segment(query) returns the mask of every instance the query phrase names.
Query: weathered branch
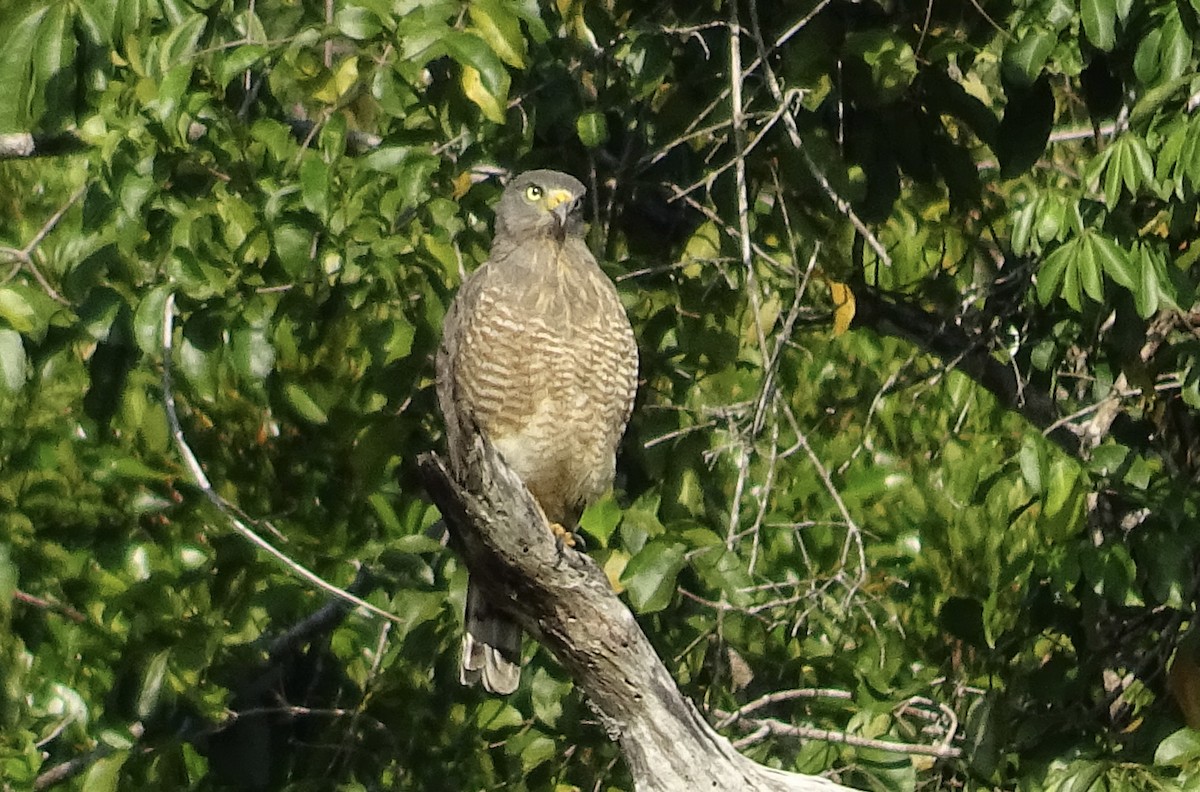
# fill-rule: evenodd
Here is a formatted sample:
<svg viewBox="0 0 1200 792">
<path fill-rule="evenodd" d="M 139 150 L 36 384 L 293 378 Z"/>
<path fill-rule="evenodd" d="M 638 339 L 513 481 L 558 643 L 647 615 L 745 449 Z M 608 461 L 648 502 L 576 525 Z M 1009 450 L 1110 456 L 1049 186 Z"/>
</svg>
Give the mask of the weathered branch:
<svg viewBox="0 0 1200 792">
<path fill-rule="evenodd" d="M 838 731 L 786 723 L 776 719 L 744 717 L 717 709 L 714 714 L 726 721 L 732 718 L 740 727 L 757 733 L 761 731 L 765 735 L 787 736 L 875 749 L 902 754 L 930 756 L 941 759 L 953 759 L 961 757 L 963 751 L 946 743 L 931 745 L 904 743 L 896 741 L 867 738 Z"/>
<path fill-rule="evenodd" d="M 681 693 L 628 608 L 616 596 L 602 571 L 587 555 L 557 546 L 545 517 L 518 478 L 484 440 L 478 436 L 462 481 L 457 481 L 439 457 L 426 453 L 419 462 L 428 492 L 442 512 L 456 546 L 472 574 L 494 586 L 492 595 L 519 624 L 549 649 L 572 676 L 612 738 L 618 742 L 639 792 L 694 792 L 698 790 L 824 792 L 850 789 L 824 778 L 784 772 L 760 765 L 739 754 L 727 739 L 717 733 Z"/>
</svg>

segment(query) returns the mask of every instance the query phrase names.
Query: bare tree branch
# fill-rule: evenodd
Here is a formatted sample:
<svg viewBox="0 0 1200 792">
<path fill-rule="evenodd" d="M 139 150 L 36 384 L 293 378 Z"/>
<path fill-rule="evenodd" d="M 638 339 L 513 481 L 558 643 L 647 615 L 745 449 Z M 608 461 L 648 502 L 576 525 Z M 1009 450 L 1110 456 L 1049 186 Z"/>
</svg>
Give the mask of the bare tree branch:
<svg viewBox="0 0 1200 792">
<path fill-rule="evenodd" d="M 573 677 L 612 739 L 618 742 L 639 792 L 691 792 L 698 790 L 825 792 L 850 789 L 822 777 L 789 773 L 762 766 L 737 753 L 732 744 L 714 730 L 682 694 L 630 611 L 613 592 L 603 572 L 588 556 L 556 545 L 545 517 L 522 483 L 489 444 L 478 435 L 461 481 L 455 479 L 439 456 L 427 453 L 418 461 L 427 490 L 442 512 L 453 541 L 475 578 L 494 582 L 493 601 L 549 649 Z"/>
<path fill-rule="evenodd" d="M 947 744 L 929 745 L 910 744 L 893 741 L 867 738 L 831 730 L 790 724 L 778 720 L 740 717 L 733 718 L 737 724 L 752 731 L 751 736 L 759 737 L 756 742 L 768 735 L 787 736 L 889 751 L 909 755 L 922 755 L 945 759 L 957 758 L 963 754 L 961 750 Z M 737 715 L 718 710 L 713 713 L 722 719 Z"/>
</svg>

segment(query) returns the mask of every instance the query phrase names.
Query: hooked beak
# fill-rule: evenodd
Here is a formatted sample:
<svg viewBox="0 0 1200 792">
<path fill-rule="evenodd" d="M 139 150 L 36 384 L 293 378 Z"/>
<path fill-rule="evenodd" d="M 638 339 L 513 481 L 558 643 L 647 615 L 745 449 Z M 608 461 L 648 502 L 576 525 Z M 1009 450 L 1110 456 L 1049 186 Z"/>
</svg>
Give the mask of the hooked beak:
<svg viewBox="0 0 1200 792">
<path fill-rule="evenodd" d="M 556 189 L 549 193 L 545 200 L 547 205 L 555 219 L 556 226 L 560 231 L 566 228 L 569 215 L 576 204 L 575 196 L 571 192 L 561 189 Z"/>
</svg>

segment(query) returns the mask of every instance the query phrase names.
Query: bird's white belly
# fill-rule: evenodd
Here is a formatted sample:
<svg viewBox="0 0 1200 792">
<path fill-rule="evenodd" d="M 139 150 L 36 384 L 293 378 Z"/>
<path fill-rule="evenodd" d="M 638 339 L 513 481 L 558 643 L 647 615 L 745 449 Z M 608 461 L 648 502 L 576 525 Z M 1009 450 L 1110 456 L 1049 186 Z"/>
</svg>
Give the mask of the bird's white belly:
<svg viewBox="0 0 1200 792">
<path fill-rule="evenodd" d="M 602 430 L 593 425 L 563 424 L 564 414 L 590 415 L 587 395 L 567 392 L 556 397 L 573 403 L 573 409 L 565 411 L 552 395 L 540 401 L 521 429 L 493 439 L 497 449 L 538 500 L 550 520 L 566 525 L 574 522 L 582 506 L 597 498 L 611 485 L 614 471 L 614 449 Z"/>
</svg>

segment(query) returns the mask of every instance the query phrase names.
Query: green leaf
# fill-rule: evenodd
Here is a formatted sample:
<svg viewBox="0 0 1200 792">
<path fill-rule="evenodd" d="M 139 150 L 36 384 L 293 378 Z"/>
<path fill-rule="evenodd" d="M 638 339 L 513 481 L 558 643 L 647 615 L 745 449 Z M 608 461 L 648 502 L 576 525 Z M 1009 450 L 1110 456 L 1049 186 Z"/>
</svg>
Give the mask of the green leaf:
<svg viewBox="0 0 1200 792">
<path fill-rule="evenodd" d="M 1117 545 L 1108 545 L 1093 549 L 1081 556 L 1081 569 L 1085 579 L 1095 593 L 1112 603 L 1123 606 L 1136 606 L 1141 604 L 1142 600 L 1137 588 L 1137 567 L 1126 549 Z"/>
<path fill-rule="evenodd" d="M 580 519 L 579 527 L 590 536 L 598 540 L 601 547 L 607 547 L 610 539 L 620 521 L 622 513 L 614 497 L 610 493 L 587 508 Z"/>
<path fill-rule="evenodd" d="M 588 111 L 581 114 L 576 121 L 576 130 L 581 142 L 588 148 L 597 148 L 605 144 L 608 139 L 608 130 L 606 120 L 602 112 L 596 111 Z"/>
<path fill-rule="evenodd" d="M 350 39 L 360 41 L 372 38 L 379 35 L 383 31 L 383 26 L 378 16 L 371 10 L 355 5 L 348 5 L 339 9 L 335 15 L 334 24 L 338 31 Z"/>
<path fill-rule="evenodd" d="M 411 149 L 407 146 L 381 146 L 362 159 L 365 166 L 373 170 L 385 173 L 393 173 L 410 157 Z"/>
<path fill-rule="evenodd" d="M 992 776 L 998 763 L 1000 747 L 1005 744 L 1002 735 L 1003 729 L 997 722 L 995 692 L 976 699 L 969 705 L 964 725 L 965 737 L 964 742 L 969 763 L 974 771 L 985 777 Z"/>
<path fill-rule="evenodd" d="M 304 278 L 311 273 L 314 265 L 312 258 L 314 237 L 314 232 L 293 223 L 284 221 L 273 228 L 273 250 L 283 268 L 290 277 L 298 280 Z"/>
<path fill-rule="evenodd" d="M 154 100 L 148 104 L 161 123 L 170 128 L 175 125 L 177 114 L 180 110 L 184 95 L 190 84 L 194 69 L 191 63 L 185 63 L 177 66 L 168 71 L 158 84 L 158 93 Z M 183 138 L 182 134 L 177 134 L 177 141 L 183 143 Z"/>
<path fill-rule="evenodd" d="M 647 543 L 627 564 L 621 578 L 634 608 L 641 613 L 649 613 L 661 610 L 669 604 L 675 592 L 677 576 L 684 566 L 686 546 L 662 538 Z"/>
<path fill-rule="evenodd" d="M 524 718 L 521 712 L 502 698 L 490 697 L 485 699 L 478 709 L 475 720 L 479 727 L 487 733 L 494 733 L 508 731 L 521 727 L 524 723 Z"/>
<path fill-rule="evenodd" d="M 1047 256 L 1038 270 L 1036 277 L 1036 289 L 1039 302 L 1043 305 L 1047 305 L 1058 295 L 1066 270 L 1074 255 L 1074 246 L 1078 244 L 1076 239 L 1068 243 L 1060 246 Z"/>
<path fill-rule="evenodd" d="M 570 697 L 570 685 L 554 678 L 542 668 L 538 668 L 534 673 L 531 685 L 531 700 L 535 717 L 543 723 L 552 728 L 556 727 L 563 713 L 563 702 Z"/>
<path fill-rule="evenodd" d="M 1097 161 L 1097 166 L 1103 165 L 1104 180 L 1103 187 L 1105 202 L 1108 207 L 1116 207 L 1120 198 L 1122 177 L 1121 173 L 1124 156 L 1124 150 L 1122 146 L 1114 145 L 1108 148 L 1104 154 Z"/>
<path fill-rule="evenodd" d="M 1038 78 L 1057 41 L 1057 32 L 1040 28 L 1030 28 L 1006 47 L 1003 57 L 1004 76 L 1016 85 L 1031 86 Z"/>
<path fill-rule="evenodd" d="M 232 359 L 240 375 L 250 381 L 264 380 L 273 372 L 276 358 L 274 348 L 270 342 L 266 323 L 260 323 L 247 327 L 241 327 L 232 336 Z"/>
<path fill-rule="evenodd" d="M 37 80 L 33 79 L 32 70 L 34 43 L 42 22 L 53 6 L 46 4 L 32 10 L 16 24 L 11 26 L 0 41 L 0 76 L 4 77 L 7 83 L 5 90 L 0 91 L 0 132 L 29 131 L 31 126 L 30 111 L 31 92 L 36 92 L 39 88 Z"/>
<path fill-rule="evenodd" d="M 1093 239 L 1095 235 L 1091 232 L 1087 232 L 1081 239 L 1081 244 L 1077 246 L 1077 254 L 1074 264 L 1084 293 L 1097 303 L 1104 303 L 1103 287 L 1102 270 L 1095 253 Z"/>
<path fill-rule="evenodd" d="M 852 33 L 847 37 L 845 45 L 846 51 L 861 58 L 868 67 L 880 101 L 886 103 L 899 99 L 917 75 L 917 65 L 914 51 L 904 38 L 886 30 L 871 30 Z"/>
<path fill-rule="evenodd" d="M 71 64 L 75 57 L 76 43 L 69 6 L 65 4 L 53 4 L 50 11 L 39 28 L 37 41 L 33 55 L 36 78 L 33 97 L 35 102 L 44 103 L 44 108 L 38 119 L 39 125 L 50 128 L 72 124 L 74 115 Z"/>
<path fill-rule="evenodd" d="M 306 152 L 300 167 L 299 176 L 303 201 L 307 209 L 322 218 L 327 217 L 329 206 L 330 178 L 329 167 L 316 152 Z"/>
<path fill-rule="evenodd" d="M 1129 253 L 1116 244 L 1111 238 L 1099 233 L 1089 233 L 1089 241 L 1094 257 L 1100 264 L 1104 272 L 1117 284 L 1131 291 L 1135 290 L 1136 276 L 1136 269 Z"/>
<path fill-rule="evenodd" d="M 298 415 L 308 421 L 317 424 L 324 424 L 329 420 L 326 412 L 303 387 L 295 383 L 287 383 L 284 388 L 285 398 Z"/>
<path fill-rule="evenodd" d="M 531 731 L 528 736 L 509 746 L 510 750 L 519 749 L 519 755 L 522 771 L 527 773 L 553 758 L 559 752 L 553 739 L 543 734 Z"/>
<path fill-rule="evenodd" d="M 1080 0 L 1080 12 L 1084 29 L 1088 39 L 1096 48 L 1106 52 L 1111 50 L 1115 43 L 1115 24 L 1117 12 L 1115 0 Z"/>
<path fill-rule="evenodd" d="M 465 95 L 480 108 L 488 119 L 497 123 L 504 123 L 510 81 L 510 77 L 504 65 L 483 40 L 474 34 L 457 32 L 444 38 L 442 44 L 450 55 L 462 68 L 461 82 Z"/>
<path fill-rule="evenodd" d="M 1193 766 L 1200 761 L 1200 730 L 1185 727 L 1173 733 L 1161 741 L 1157 747 L 1154 757 L 1154 764 L 1161 766 Z"/>
<path fill-rule="evenodd" d="M 1162 25 L 1159 62 L 1161 70 L 1160 79 L 1167 81 L 1181 77 L 1189 70 L 1194 46 L 1193 36 L 1186 28 L 1179 14 L 1177 7 L 1172 6 Z"/>
<path fill-rule="evenodd" d="M 1073 462 L 1069 462 L 1056 457 L 1050 464 L 1049 476 L 1045 476 L 1045 511 L 1047 516 L 1053 516 L 1072 503 L 1076 484 L 1079 480 L 1079 469 Z"/>
<path fill-rule="evenodd" d="M 522 69 L 526 68 L 526 44 L 517 16 L 509 6 L 500 0 L 471 0 L 469 7 L 470 18 L 476 32 L 503 62 L 515 68 Z"/>
<path fill-rule="evenodd" d="M 214 74 L 218 85 L 225 86 L 268 56 L 269 50 L 265 46 L 253 44 L 245 44 L 234 48 L 215 61 Z"/>
<path fill-rule="evenodd" d="M 138 718 L 143 720 L 149 717 L 158 706 L 163 684 L 166 678 L 171 650 L 162 650 L 154 655 L 146 665 L 143 677 L 142 687 L 139 693 L 135 710 Z"/>
<path fill-rule="evenodd" d="M 159 56 L 159 66 L 160 74 L 165 74 L 177 66 L 185 64 L 190 65 L 201 37 L 204 33 L 207 22 L 207 18 L 203 14 L 193 13 L 183 23 L 174 27 L 164 43 Z"/>
<path fill-rule="evenodd" d="M 1158 82 L 1162 70 L 1161 51 L 1162 30 L 1157 28 L 1149 31 L 1140 39 L 1133 61 L 1133 68 L 1134 74 L 1138 81 L 1144 85 L 1153 85 Z"/>
<path fill-rule="evenodd" d="M 1038 214 L 1037 210 L 1040 202 L 1035 199 L 1020 207 L 1012 217 L 1012 221 L 1010 243 L 1014 252 L 1018 255 L 1024 255 L 1035 250 L 1032 246 L 1034 221 Z"/>
<path fill-rule="evenodd" d="M 1126 186 L 1132 196 L 1136 196 L 1137 192 L 1146 186 L 1153 187 L 1155 179 L 1154 159 L 1143 136 L 1134 134 L 1127 135 L 1129 151 L 1131 155 L 1126 182 Z"/>
<path fill-rule="evenodd" d="M 1060 792 L 1106 792 L 1106 786 L 1100 782 L 1107 768 L 1107 764 L 1099 761 L 1080 761 L 1071 764 L 1071 771 L 1060 788 Z"/>
<path fill-rule="evenodd" d="M 1067 305 L 1077 312 L 1082 311 L 1082 293 L 1077 262 L 1077 258 L 1073 256 L 1063 274 L 1062 288 L 1060 293 Z M 1072 252 L 1077 254 L 1080 245 L 1076 244 Z"/>
<path fill-rule="evenodd" d="M 129 757 L 129 750 L 121 750 L 97 760 L 91 764 L 81 784 L 81 788 L 93 792 L 117 792 L 121 778 L 121 769 Z"/>
<path fill-rule="evenodd" d="M 0 328 L 0 382 L 8 392 L 18 391 L 24 384 L 26 379 L 27 361 L 25 350 L 20 336 L 16 331 L 5 328 Z"/>
<path fill-rule="evenodd" d="M 1159 305 L 1159 283 L 1155 266 L 1154 258 L 1148 247 L 1142 247 L 1140 278 L 1134 294 L 1136 311 L 1143 318 L 1148 318 L 1157 312 Z"/>
<path fill-rule="evenodd" d="M 134 337 L 139 348 L 152 359 L 157 359 L 162 351 L 162 334 L 165 304 L 173 289 L 170 285 L 163 284 L 154 288 L 144 295 L 138 305 L 133 318 Z"/>
<path fill-rule="evenodd" d="M 7 322 L 13 329 L 21 333 L 28 334 L 34 329 L 37 318 L 37 313 L 34 307 L 21 292 L 10 286 L 0 287 L 0 318 Z"/>
<path fill-rule="evenodd" d="M 550 33 L 542 19 L 540 6 L 536 0 L 509 0 L 510 7 L 517 16 L 524 22 L 529 34 L 537 44 L 544 44 L 551 38 Z M 1200 0 L 1192 0 L 1199 3 Z"/>
</svg>

